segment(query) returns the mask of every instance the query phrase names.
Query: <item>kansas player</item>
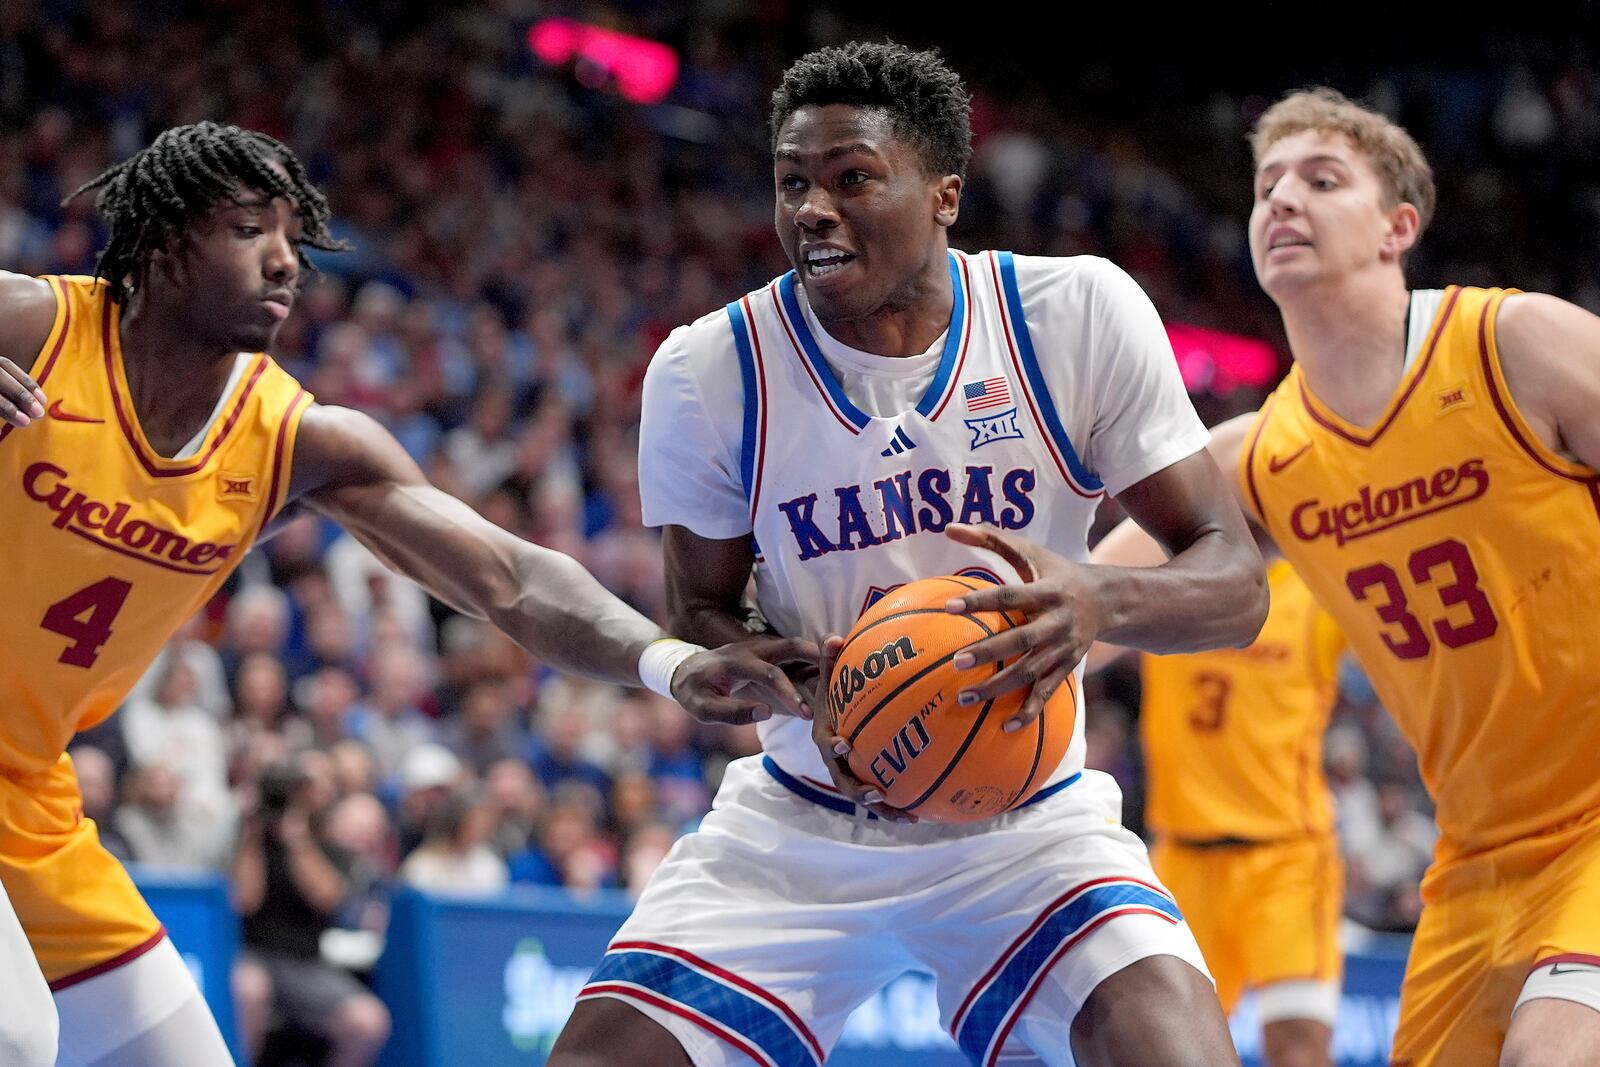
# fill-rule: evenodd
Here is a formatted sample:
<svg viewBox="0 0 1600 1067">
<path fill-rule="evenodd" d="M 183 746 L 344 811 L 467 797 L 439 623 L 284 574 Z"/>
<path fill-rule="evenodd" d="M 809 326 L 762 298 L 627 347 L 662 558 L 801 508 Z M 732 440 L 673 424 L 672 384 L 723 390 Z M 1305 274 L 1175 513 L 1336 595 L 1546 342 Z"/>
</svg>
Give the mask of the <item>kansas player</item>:
<svg viewBox="0 0 1600 1067">
<path fill-rule="evenodd" d="M 0 1041 L 0 1061 L 11 1067 L 211 1067 L 232 1062 L 190 974 L 121 866 L 101 847 L 92 821 L 85 821 L 67 745 L 74 732 L 110 715 L 175 630 L 213 595 L 262 533 L 289 508 L 304 507 L 337 520 L 393 566 L 460 610 L 494 621 L 540 659 L 573 672 L 668 691 L 700 718 L 744 722 L 769 711 L 731 687 L 761 681 L 773 699 L 800 700 L 779 669 L 757 657 L 816 654 L 801 641 L 708 652 L 668 639 L 567 557 L 518 540 L 430 485 L 392 437 L 365 414 L 319 405 L 264 353 L 293 305 L 303 246 L 330 248 L 327 205 L 289 149 L 259 133 L 204 122 L 167 131 L 141 152 L 89 184 L 112 229 L 95 278 L 0 276 L 0 558 L 12 562 L 0 615 Z"/>
<path fill-rule="evenodd" d="M 1402 264 L 1428 223 L 1436 199 L 1431 170 L 1413 138 L 1382 115 L 1323 89 L 1292 94 L 1264 113 L 1254 133 L 1255 195 L 1248 236 L 1259 281 L 1280 308 L 1295 360 L 1288 376 L 1259 412 L 1217 428 L 1212 453 L 1237 473 L 1235 491 L 1343 630 L 1384 703 L 1417 752 L 1442 835 L 1421 888 L 1424 907 L 1409 956 L 1392 1061 L 1396 1067 L 1593 1064 L 1600 1056 L 1600 780 L 1594 762 L 1600 736 L 1600 418 L 1600 318 L 1551 296 L 1477 287 L 1409 290 Z"/>
<path fill-rule="evenodd" d="M 791 66 L 773 100 L 777 232 L 795 271 L 670 335 L 654 359 L 646 383 L 640 474 L 647 521 L 665 527 L 669 593 L 678 625 L 706 640 L 738 640 L 764 628 L 814 639 L 841 632 L 884 590 L 914 578 L 952 572 L 987 573 L 1012 585 L 966 596 L 952 608 L 1021 607 L 1034 621 L 968 652 L 978 662 L 1022 652 L 1019 662 L 964 696 L 963 704 L 1032 684 L 1026 718 L 1069 677 L 1096 636 L 1167 650 L 1249 643 L 1261 623 L 1266 600 L 1259 556 L 1205 445 L 1154 308 L 1126 275 L 1100 259 L 1052 260 L 950 250 L 970 144 L 967 94 L 937 55 L 884 44 L 857 44 L 811 53 Z M 974 1063 L 1212 1065 L 1238 1062 L 1196 945 L 1136 838 L 1119 826 L 1120 798 L 1108 776 L 1084 771 L 1080 708 L 1068 708 L 1055 725 L 1075 732 L 1066 760 L 1023 808 L 965 828 L 906 821 L 845 771 L 830 724 L 777 717 L 763 724 L 764 756 L 734 763 L 702 829 L 677 843 L 590 981 L 550 1060 L 552 1065 L 821 1064 L 852 1008 L 909 966 L 934 971 L 943 1020 Z M 1086 534 L 1104 493 L 1114 493 L 1173 553 L 1170 565 L 1148 570 L 1087 567 Z M 753 570 L 756 607 L 740 599 Z"/>
</svg>

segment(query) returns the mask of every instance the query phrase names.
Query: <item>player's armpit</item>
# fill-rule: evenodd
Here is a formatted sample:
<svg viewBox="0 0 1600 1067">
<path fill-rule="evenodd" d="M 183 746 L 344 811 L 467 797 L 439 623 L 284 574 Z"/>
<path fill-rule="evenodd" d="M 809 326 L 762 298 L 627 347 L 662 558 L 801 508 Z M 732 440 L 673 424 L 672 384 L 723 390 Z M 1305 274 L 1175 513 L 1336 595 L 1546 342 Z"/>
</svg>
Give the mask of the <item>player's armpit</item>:
<svg viewBox="0 0 1600 1067">
<path fill-rule="evenodd" d="M 1495 335 L 1501 366 L 1516 409 L 1549 450 L 1572 456 L 1592 468 L 1600 469 L 1600 420 L 1594 417 L 1600 409 L 1600 317 L 1554 296 L 1530 293 L 1507 296 L 1495 320 Z"/>
</svg>

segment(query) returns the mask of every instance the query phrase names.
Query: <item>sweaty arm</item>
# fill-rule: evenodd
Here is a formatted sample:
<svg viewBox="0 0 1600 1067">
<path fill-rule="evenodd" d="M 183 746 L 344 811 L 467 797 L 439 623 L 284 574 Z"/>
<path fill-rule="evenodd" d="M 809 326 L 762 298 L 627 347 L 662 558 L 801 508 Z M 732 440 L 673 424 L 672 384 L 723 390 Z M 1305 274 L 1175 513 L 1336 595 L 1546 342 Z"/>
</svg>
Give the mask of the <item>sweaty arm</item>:
<svg viewBox="0 0 1600 1067">
<path fill-rule="evenodd" d="M 56 310 L 56 295 L 48 282 L 29 276 L 0 271 L 0 430 L 7 426 L 21 428 L 44 416 L 47 397 L 32 374 L 40 351 L 52 328 Z"/>
<path fill-rule="evenodd" d="M 663 635 L 657 626 L 613 595 L 570 556 L 523 541 L 486 520 L 465 503 L 432 486 L 394 438 L 370 417 L 347 408 L 313 406 L 303 417 L 296 444 L 289 500 L 339 522 L 391 568 L 409 577 L 459 612 L 490 621 L 538 658 L 561 670 L 626 685 L 640 685 L 640 653 Z M 800 642 L 772 641 L 760 646 L 695 654 L 670 674 L 673 696 L 699 719 L 743 723 L 771 712 L 758 702 L 731 694 L 752 681 L 772 686 L 787 702 L 801 701 L 775 664 L 806 653 Z"/>
<path fill-rule="evenodd" d="M 1501 365 L 1518 411 L 1546 447 L 1600 471 L 1600 355 L 1600 317 L 1570 303 L 1548 295 L 1531 293 L 1508 296 L 1503 303 L 1494 326 Z"/>
</svg>

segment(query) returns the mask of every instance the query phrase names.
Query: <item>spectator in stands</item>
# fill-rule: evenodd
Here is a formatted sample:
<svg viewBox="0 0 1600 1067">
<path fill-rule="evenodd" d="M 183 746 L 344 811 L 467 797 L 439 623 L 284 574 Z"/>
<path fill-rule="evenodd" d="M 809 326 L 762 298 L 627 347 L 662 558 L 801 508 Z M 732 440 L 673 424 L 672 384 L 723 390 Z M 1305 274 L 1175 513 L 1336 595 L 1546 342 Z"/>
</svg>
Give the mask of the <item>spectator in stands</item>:
<svg viewBox="0 0 1600 1067">
<path fill-rule="evenodd" d="M 416 653 L 405 645 L 391 644 L 377 650 L 372 663 L 370 695 L 347 716 L 350 735 L 364 742 L 372 752 L 381 779 L 392 785 L 410 752 L 417 746 L 435 740 L 435 725 L 418 707 L 418 698 L 422 691 Z"/>
<path fill-rule="evenodd" d="M 398 829 L 401 857 L 406 856 L 421 843 L 435 816 L 465 779 L 465 771 L 457 757 L 448 749 L 434 742 L 427 742 L 417 746 L 407 754 L 399 775 L 400 792 Z"/>
<path fill-rule="evenodd" d="M 517 709 L 513 706 L 508 687 L 499 679 L 484 677 L 468 687 L 459 714 L 439 728 L 439 740 L 451 750 L 476 774 L 483 775 L 491 765 L 508 758 L 521 756 L 528 751 L 531 737 L 518 721 Z"/>
<path fill-rule="evenodd" d="M 160 764 L 178 776 L 181 803 L 204 809 L 216 819 L 231 822 L 233 812 L 228 792 L 226 743 L 217 718 L 196 704 L 197 686 L 195 674 L 185 657 L 170 657 L 152 697 L 129 700 L 119 717 L 128 756 L 135 768 Z"/>
<path fill-rule="evenodd" d="M 116 810 L 114 826 L 129 848 L 132 861 L 148 866 L 180 870 L 225 870 L 233 841 L 233 820 L 183 801 L 181 778 L 169 767 L 159 762 L 131 770 L 126 782 L 124 803 Z"/>
<path fill-rule="evenodd" d="M 253 1061 L 260 1053 L 272 1012 L 278 1013 L 290 1029 L 322 1039 L 328 1046 L 327 1064 L 331 1067 L 363 1067 L 373 1062 L 389 1035 L 391 1023 L 387 1008 L 350 974 L 320 959 L 320 937 L 350 892 L 349 861 L 343 851 L 319 839 L 308 774 L 294 761 L 272 765 L 261 775 L 258 806 L 246 821 L 232 864 L 233 903 L 243 919 L 244 952 L 234 968 L 233 987 L 247 1047 Z"/>
<path fill-rule="evenodd" d="M 116 827 L 115 811 L 117 802 L 117 785 L 115 769 L 109 757 L 97 747 L 79 742 L 69 750 L 77 778 L 82 799 L 84 817 L 95 821 L 101 843 L 114 856 L 125 863 L 133 859 L 131 849 Z"/>
<path fill-rule="evenodd" d="M 481 790 L 474 786 L 453 791 L 431 815 L 423 842 L 402 863 L 399 873 L 401 880 L 417 888 L 437 893 L 461 896 L 489 896 L 502 891 L 510 882 L 506 863 L 488 846 L 494 827 L 495 813 Z"/>
<path fill-rule="evenodd" d="M 496 816 L 492 842 L 497 854 L 506 858 L 517 856 L 535 842 L 545 807 L 545 791 L 525 761 L 518 756 L 499 760 L 487 769 L 485 780 L 489 802 Z"/>
</svg>

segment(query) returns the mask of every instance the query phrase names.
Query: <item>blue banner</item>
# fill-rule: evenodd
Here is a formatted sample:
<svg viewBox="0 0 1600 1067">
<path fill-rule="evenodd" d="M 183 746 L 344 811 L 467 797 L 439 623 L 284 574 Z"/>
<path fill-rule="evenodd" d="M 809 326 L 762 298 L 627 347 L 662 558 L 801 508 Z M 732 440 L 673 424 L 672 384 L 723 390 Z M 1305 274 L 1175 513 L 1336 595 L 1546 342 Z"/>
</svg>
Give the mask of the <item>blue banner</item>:
<svg viewBox="0 0 1600 1067">
<path fill-rule="evenodd" d="M 560 890 L 522 890 L 492 902 L 449 900 L 404 890 L 394 901 L 387 951 L 379 964 L 375 985 L 395 1015 L 395 1032 L 379 1067 L 437 1067 L 467 1062 L 476 1067 L 527 1067 L 541 1063 L 570 1014 L 576 996 L 632 905 L 626 897 L 606 893 L 578 901 Z M 831 1067 L 965 1067 L 966 1061 L 939 1026 L 932 978 L 913 972 L 895 981 L 854 1013 L 828 1062 Z M 1338 1067 L 1385 1067 L 1397 1009 L 1405 939 L 1377 942 L 1347 959 L 1345 993 L 1334 1038 Z M 1233 1020 L 1234 1036 L 1247 1067 L 1260 1067 L 1260 1035 L 1253 1002 L 1247 999 Z"/>
<path fill-rule="evenodd" d="M 468 1062 L 475 1067 L 529 1067 L 540 1064 L 569 1016 L 577 994 L 630 909 L 632 901 L 617 893 L 578 899 L 560 890 L 524 889 L 490 902 L 454 900 L 403 890 L 394 899 L 387 948 L 374 976 L 374 985 L 394 1014 L 394 1035 L 380 1060 L 380 1067 L 440 1067 Z M 135 870 L 137 883 L 198 980 L 231 1048 L 239 1052 L 228 972 L 238 945 L 238 927 L 223 879 L 216 876 L 187 876 Z M 828 1063 L 832 1067 L 965 1067 L 966 1061 L 939 1026 L 933 980 L 926 974 L 908 972 L 853 1013 Z M 1346 957 L 1344 994 L 1333 1038 L 1337 1067 L 1385 1067 L 1397 1015 L 1407 938 L 1370 938 Z M 1230 1024 L 1245 1067 L 1262 1067 L 1260 1029 L 1253 998 L 1246 995 Z"/>
</svg>

